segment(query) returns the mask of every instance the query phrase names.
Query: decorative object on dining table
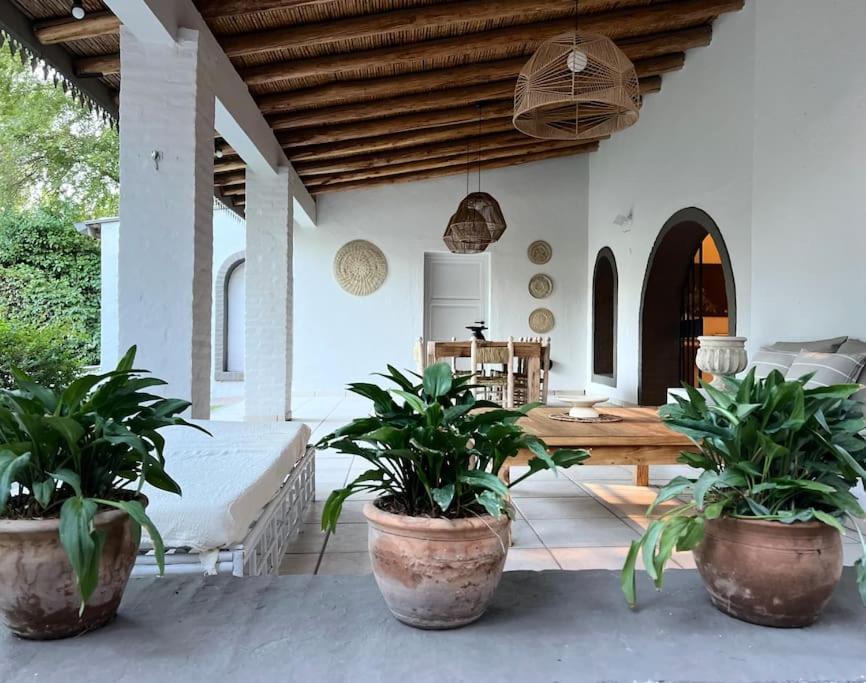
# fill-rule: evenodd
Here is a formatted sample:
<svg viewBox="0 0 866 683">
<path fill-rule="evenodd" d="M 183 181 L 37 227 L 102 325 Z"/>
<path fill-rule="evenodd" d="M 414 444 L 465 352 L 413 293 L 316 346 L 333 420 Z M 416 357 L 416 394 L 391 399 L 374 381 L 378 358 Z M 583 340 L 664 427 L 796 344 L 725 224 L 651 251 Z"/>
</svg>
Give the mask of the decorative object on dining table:
<svg viewBox="0 0 866 683">
<path fill-rule="evenodd" d="M 335 279 L 343 290 L 356 296 L 366 296 L 378 290 L 384 282 L 387 276 L 388 270 L 387 260 L 382 251 L 374 244 L 365 240 L 353 240 L 342 246 L 338 251 L 335 257 L 333 266 Z"/>
<path fill-rule="evenodd" d="M 557 399 L 571 406 L 568 412 L 568 416 L 572 418 L 580 418 L 585 419 L 598 418 L 600 414 L 595 408 L 596 405 L 608 401 L 608 397 L 604 396 L 597 396 L 582 394 L 564 394 L 556 396 Z"/>
<path fill-rule="evenodd" d="M 543 240 L 535 240 L 529 246 L 527 252 L 530 262 L 536 265 L 543 265 L 549 262 L 552 257 L 552 248 L 550 244 Z"/>
<path fill-rule="evenodd" d="M 724 377 L 735 375 L 746 368 L 748 360 L 745 348 L 746 337 L 720 336 L 698 336 L 699 345 L 695 361 L 697 366 L 701 371 L 713 374 L 712 386 L 721 390 L 725 389 Z"/>
<path fill-rule="evenodd" d="M 549 297 L 553 290 L 553 281 L 548 275 L 540 273 L 534 275 L 530 280 L 528 289 L 531 296 L 537 299 L 543 299 Z"/>
<path fill-rule="evenodd" d="M 582 423 L 614 423 L 623 421 L 624 417 L 607 413 L 601 413 L 596 417 L 573 417 L 567 413 L 555 413 L 548 415 L 549 419 L 565 422 Z"/>
<path fill-rule="evenodd" d="M 529 317 L 529 326 L 532 331 L 539 334 L 543 334 L 551 331 L 555 325 L 555 318 L 553 313 L 547 308 L 538 308 L 533 310 Z"/>
<path fill-rule="evenodd" d="M 481 321 L 475 321 L 475 325 L 466 326 L 466 328 L 472 332 L 472 337 L 477 340 L 481 341 L 485 341 L 485 337 L 483 332 L 488 329 L 483 320 Z"/>
</svg>

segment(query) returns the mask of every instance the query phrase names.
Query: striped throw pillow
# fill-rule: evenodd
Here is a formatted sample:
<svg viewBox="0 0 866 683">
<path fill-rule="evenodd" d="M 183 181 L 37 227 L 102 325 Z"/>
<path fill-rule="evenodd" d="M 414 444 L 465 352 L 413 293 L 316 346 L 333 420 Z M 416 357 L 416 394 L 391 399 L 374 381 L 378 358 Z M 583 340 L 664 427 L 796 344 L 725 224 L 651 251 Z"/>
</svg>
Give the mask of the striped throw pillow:
<svg viewBox="0 0 866 683">
<path fill-rule="evenodd" d="M 812 388 L 837 384 L 846 384 L 854 382 L 860 375 L 866 361 L 866 354 L 853 354 L 806 352 L 804 351 L 797 355 L 787 372 L 786 379 L 797 379 L 814 372 L 813 377 L 806 383 L 805 388 Z"/>
<path fill-rule="evenodd" d="M 791 351 L 786 351 L 778 350 L 768 346 L 764 346 L 754 356 L 749 368 L 755 367 L 755 376 L 760 379 L 768 376 L 774 370 L 778 370 L 784 377 L 801 350 Z"/>
</svg>

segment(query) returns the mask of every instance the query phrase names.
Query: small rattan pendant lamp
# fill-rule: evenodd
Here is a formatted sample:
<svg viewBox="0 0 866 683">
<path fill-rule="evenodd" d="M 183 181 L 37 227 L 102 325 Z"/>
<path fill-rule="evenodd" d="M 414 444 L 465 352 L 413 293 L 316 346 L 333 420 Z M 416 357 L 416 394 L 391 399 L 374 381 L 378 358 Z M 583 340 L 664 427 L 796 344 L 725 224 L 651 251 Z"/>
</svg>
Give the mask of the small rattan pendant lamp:
<svg viewBox="0 0 866 683">
<path fill-rule="evenodd" d="M 513 123 L 518 130 L 530 136 L 543 139 L 572 140 L 591 139 L 611 134 L 631 126 L 638 120 L 641 101 L 638 79 L 634 66 L 625 54 L 606 36 L 578 31 L 578 5 L 575 1 L 575 27 L 573 31 L 552 37 L 539 47 L 520 72 L 516 85 Z"/>
<path fill-rule="evenodd" d="M 507 228 L 500 206 L 496 199 L 488 193 L 481 191 L 481 161 L 480 157 L 481 143 L 479 139 L 478 152 L 478 191 L 470 193 L 469 188 L 470 167 L 469 162 L 469 153 L 467 149 L 467 193 L 450 219 L 443 238 L 446 245 L 451 253 L 481 253 L 491 244 L 499 240 Z M 481 120 L 479 104 L 479 130 Z"/>
</svg>

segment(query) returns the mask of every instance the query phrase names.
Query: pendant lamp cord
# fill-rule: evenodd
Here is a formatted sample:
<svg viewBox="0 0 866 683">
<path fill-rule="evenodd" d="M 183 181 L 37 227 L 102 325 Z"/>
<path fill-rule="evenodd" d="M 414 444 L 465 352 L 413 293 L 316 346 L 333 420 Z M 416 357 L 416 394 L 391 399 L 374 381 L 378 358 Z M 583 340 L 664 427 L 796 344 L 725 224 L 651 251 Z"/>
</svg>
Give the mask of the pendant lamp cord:
<svg viewBox="0 0 866 683">
<path fill-rule="evenodd" d="M 478 106 L 478 144 L 477 148 L 478 176 L 478 192 L 481 193 L 481 139 L 482 109 L 482 105 L 479 101 Z"/>
</svg>

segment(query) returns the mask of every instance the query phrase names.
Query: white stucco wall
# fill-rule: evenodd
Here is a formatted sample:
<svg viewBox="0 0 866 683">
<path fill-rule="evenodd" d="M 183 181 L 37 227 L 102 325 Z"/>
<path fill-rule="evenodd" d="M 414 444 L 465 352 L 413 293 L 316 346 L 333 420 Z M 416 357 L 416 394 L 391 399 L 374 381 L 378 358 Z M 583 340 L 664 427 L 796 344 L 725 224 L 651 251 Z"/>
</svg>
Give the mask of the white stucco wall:
<svg viewBox="0 0 866 683">
<path fill-rule="evenodd" d="M 862 312 L 866 294 L 866 74 L 866 42 L 862 39 L 866 20 L 866 3 L 861 0 L 790 0 L 756 2 L 757 22 L 754 212 L 752 234 L 753 256 L 753 300 L 752 338 L 758 344 L 778 338 L 816 338 L 847 334 L 866 340 L 866 317 Z"/>
<path fill-rule="evenodd" d="M 617 368 L 617 386 L 591 385 L 590 390 L 626 402 L 637 402 L 639 349 L 639 315 L 642 285 L 650 252 L 662 225 L 679 209 L 695 206 L 712 215 L 725 240 L 735 272 L 738 312 L 738 334 L 749 335 L 751 291 L 750 234 L 752 203 L 752 113 L 754 94 L 751 74 L 754 48 L 754 3 L 749 3 L 742 12 L 721 17 L 714 25 L 714 37 L 711 46 L 688 52 L 684 71 L 665 75 L 661 94 L 646 98 L 639 123 L 611 138 L 590 160 L 588 260 L 588 287 L 597 252 L 606 245 L 614 251 L 619 273 Z M 613 222 L 616 215 L 625 215 L 634 210 L 633 224 L 620 227 Z M 592 323 L 587 317 L 586 333 L 588 350 Z"/>
<path fill-rule="evenodd" d="M 465 175 L 424 182 L 392 185 L 361 191 L 326 194 L 318 199 L 319 228 L 295 230 L 295 322 L 294 389 L 296 393 L 331 393 L 341 391 L 347 382 L 370 379 L 370 373 L 383 370 L 387 363 L 414 370 L 412 344 L 423 332 L 423 253 L 446 251 L 441 238 L 448 220 L 465 193 Z M 484 172 L 481 187 L 499 200 L 509 228 L 499 243 L 491 247 L 491 311 L 488 338 L 531 335 L 527 320 L 532 309 L 544 305 L 554 312 L 557 322 L 552 334 L 553 389 L 581 389 L 585 380 L 586 253 L 587 157 L 573 157 Z M 333 257 L 342 244 L 361 237 L 377 244 L 388 258 L 389 274 L 383 286 L 369 297 L 355 297 L 343 291 L 333 278 Z M 556 285 L 552 297 L 542 301 L 532 299 L 527 290 L 530 277 L 537 272 L 549 273 Z M 527 258 L 526 249 L 534 239 L 545 239 L 553 246 L 553 259 L 545 266 L 534 266 Z"/>
</svg>

